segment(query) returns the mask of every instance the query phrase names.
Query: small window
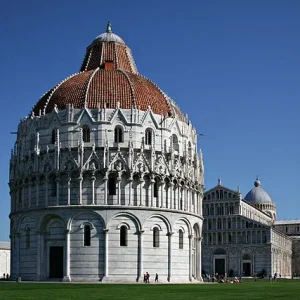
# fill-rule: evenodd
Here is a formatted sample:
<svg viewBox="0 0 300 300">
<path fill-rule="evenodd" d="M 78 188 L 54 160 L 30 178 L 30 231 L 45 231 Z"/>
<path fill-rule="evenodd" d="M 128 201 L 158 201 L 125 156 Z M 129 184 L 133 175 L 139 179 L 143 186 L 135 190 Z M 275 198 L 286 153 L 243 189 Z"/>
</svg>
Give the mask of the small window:
<svg viewBox="0 0 300 300">
<path fill-rule="evenodd" d="M 123 141 L 123 130 L 120 126 L 116 126 L 118 127 L 115 127 L 114 134 L 114 139 L 115 143 L 122 143 Z"/>
<path fill-rule="evenodd" d="M 123 225 L 122 227 L 121 225 L 120 232 L 120 246 L 127 246 L 127 231 L 128 231 L 127 227 Z"/>
<path fill-rule="evenodd" d="M 153 247 L 159 247 L 159 229 L 160 228 L 157 227 L 153 228 Z"/>
<path fill-rule="evenodd" d="M 116 178 L 114 177 L 109 177 L 108 184 L 109 195 L 116 195 Z"/>
<path fill-rule="evenodd" d="M 90 142 L 90 128 L 86 125 L 85 124 L 82 128 L 83 142 L 87 143 Z"/>
<path fill-rule="evenodd" d="M 231 229 L 231 220 L 228 220 L 228 229 Z"/>
<path fill-rule="evenodd" d="M 84 246 L 91 246 L 91 229 L 90 225 L 84 225 Z"/>
<path fill-rule="evenodd" d="M 192 149 L 191 142 L 188 142 L 188 156 L 191 157 L 192 155 Z"/>
<path fill-rule="evenodd" d="M 179 249 L 183 249 L 183 231 L 181 230 L 179 230 Z"/>
<path fill-rule="evenodd" d="M 56 143 L 57 134 L 57 130 L 55 127 L 52 131 L 51 143 L 54 144 Z"/>
<path fill-rule="evenodd" d="M 26 228 L 26 247 L 27 249 L 30 248 L 30 228 Z"/>
<path fill-rule="evenodd" d="M 178 138 L 174 133 L 172 136 L 172 142 L 174 151 L 179 151 L 179 147 Z"/>
<path fill-rule="evenodd" d="M 152 145 L 152 129 L 148 128 L 147 130 L 146 128 L 145 135 L 145 144 L 148 145 Z"/>
<path fill-rule="evenodd" d="M 57 183 L 55 178 L 52 178 L 51 183 L 51 195 L 52 197 L 56 197 L 57 195 Z"/>
</svg>

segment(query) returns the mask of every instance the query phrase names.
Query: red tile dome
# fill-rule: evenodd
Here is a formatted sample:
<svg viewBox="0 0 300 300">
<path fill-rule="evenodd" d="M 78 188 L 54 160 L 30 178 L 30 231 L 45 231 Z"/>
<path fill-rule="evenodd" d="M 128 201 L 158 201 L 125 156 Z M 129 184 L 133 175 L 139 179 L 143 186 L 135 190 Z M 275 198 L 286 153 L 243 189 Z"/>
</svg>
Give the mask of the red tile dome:
<svg viewBox="0 0 300 300">
<path fill-rule="evenodd" d="M 136 66 L 129 47 L 125 44 L 121 38 L 111 32 L 111 24 L 108 24 L 106 33 L 99 36 L 87 47 L 86 54 L 81 67 L 80 72 L 67 78 L 50 90 L 37 102 L 32 111 L 35 115 L 46 114 L 52 111 L 55 106 L 59 109 L 64 109 L 69 104 L 76 108 L 116 108 L 117 104 L 121 109 L 128 109 L 135 107 L 145 111 L 150 106 L 154 113 L 166 115 L 171 114 L 185 121 L 185 118 L 173 101 L 165 94 L 152 82 L 148 79 L 138 74 Z"/>
</svg>

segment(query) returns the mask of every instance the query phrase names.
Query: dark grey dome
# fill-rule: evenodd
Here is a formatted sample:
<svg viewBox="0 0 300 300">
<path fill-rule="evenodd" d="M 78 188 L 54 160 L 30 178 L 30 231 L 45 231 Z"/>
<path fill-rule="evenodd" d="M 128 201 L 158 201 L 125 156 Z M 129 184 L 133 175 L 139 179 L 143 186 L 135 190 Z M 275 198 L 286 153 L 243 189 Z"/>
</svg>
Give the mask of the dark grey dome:
<svg viewBox="0 0 300 300">
<path fill-rule="evenodd" d="M 267 192 L 263 189 L 260 187 L 261 183 L 257 178 L 256 181 L 254 183 L 254 188 L 248 192 L 249 193 L 245 196 L 245 200 L 249 201 L 254 203 L 261 204 L 273 203 L 271 198 Z"/>
</svg>

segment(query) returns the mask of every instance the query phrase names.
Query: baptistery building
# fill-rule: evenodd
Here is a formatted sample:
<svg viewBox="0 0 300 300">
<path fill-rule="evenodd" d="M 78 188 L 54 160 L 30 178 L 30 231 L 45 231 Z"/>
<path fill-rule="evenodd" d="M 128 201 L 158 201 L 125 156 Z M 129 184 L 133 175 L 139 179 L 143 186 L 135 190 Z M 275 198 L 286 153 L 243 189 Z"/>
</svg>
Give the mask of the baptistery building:
<svg viewBox="0 0 300 300">
<path fill-rule="evenodd" d="M 197 151 L 197 134 L 189 119 L 172 100 L 152 81 L 139 74 L 130 49 L 120 37 L 112 32 L 110 23 L 105 32 L 96 37 L 87 48 L 79 72 L 68 77 L 46 92 L 33 107 L 29 115 L 20 121 L 17 132 L 17 139 L 11 155 L 9 181 L 11 200 L 11 279 L 20 277 L 24 280 L 36 280 L 91 281 L 116 282 L 120 281 L 135 282 L 143 281 L 143 275 L 147 272 L 154 277 L 158 272 L 160 282 L 180 282 L 201 281 L 201 254 L 202 206 L 204 171 L 202 153 Z"/>
</svg>

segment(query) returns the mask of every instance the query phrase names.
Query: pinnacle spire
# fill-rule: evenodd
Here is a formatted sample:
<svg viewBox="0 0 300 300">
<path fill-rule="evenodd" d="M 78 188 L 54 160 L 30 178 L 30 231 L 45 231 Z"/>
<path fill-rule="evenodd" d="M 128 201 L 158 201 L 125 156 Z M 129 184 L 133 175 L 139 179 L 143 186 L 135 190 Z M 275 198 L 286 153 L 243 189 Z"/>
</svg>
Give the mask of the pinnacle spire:
<svg viewBox="0 0 300 300">
<path fill-rule="evenodd" d="M 106 29 L 106 33 L 112 33 L 112 30 L 110 21 L 108 21 L 107 28 Z"/>
</svg>

